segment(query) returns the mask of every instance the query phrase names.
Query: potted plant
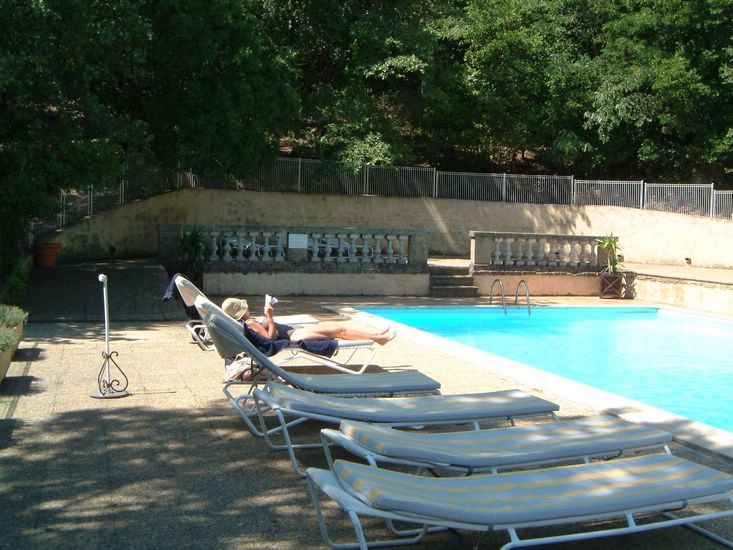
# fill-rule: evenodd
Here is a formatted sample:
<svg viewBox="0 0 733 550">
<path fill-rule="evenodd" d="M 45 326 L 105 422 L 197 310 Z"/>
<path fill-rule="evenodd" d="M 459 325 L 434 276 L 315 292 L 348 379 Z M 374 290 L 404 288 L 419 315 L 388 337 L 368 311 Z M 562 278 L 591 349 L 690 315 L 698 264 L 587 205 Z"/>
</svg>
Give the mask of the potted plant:
<svg viewBox="0 0 733 550">
<path fill-rule="evenodd" d="M 611 234 L 596 240 L 599 251 L 603 251 L 605 255 L 605 262 L 606 266 L 601 274 L 600 286 L 600 298 L 621 298 L 623 294 L 623 266 L 619 257 L 620 248 L 619 243 L 619 237 Z"/>
<path fill-rule="evenodd" d="M 14 330 L 18 336 L 19 341 L 22 337 L 24 327 L 28 317 L 28 313 L 16 306 L 0 304 L 0 325 Z"/>
<path fill-rule="evenodd" d="M 203 269 L 205 258 L 206 240 L 206 236 L 204 232 L 201 228 L 195 226 L 189 231 L 182 230 L 178 243 L 178 251 L 187 277 L 199 288 L 203 288 Z"/>
<path fill-rule="evenodd" d="M 3 380 L 8 370 L 14 353 L 18 346 L 20 340 L 15 329 L 6 326 L 0 325 L 0 383 Z"/>
<path fill-rule="evenodd" d="M 34 246 L 34 263 L 36 267 L 41 268 L 55 267 L 57 265 L 60 248 L 60 244 L 53 242 L 47 242 L 45 243 L 36 243 Z"/>
</svg>

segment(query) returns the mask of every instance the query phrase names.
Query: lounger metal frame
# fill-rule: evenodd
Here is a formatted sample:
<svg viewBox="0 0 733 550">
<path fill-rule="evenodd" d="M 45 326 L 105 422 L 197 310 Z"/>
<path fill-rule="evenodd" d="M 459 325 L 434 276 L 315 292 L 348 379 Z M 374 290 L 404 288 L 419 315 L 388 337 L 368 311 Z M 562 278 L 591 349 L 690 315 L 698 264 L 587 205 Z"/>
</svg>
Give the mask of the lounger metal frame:
<svg viewBox="0 0 733 550">
<path fill-rule="evenodd" d="M 305 472 L 300 468 L 298 459 L 295 454 L 295 450 L 318 448 L 324 444 L 321 440 L 310 443 L 294 443 L 290 433 L 291 429 L 308 421 L 316 421 L 324 423 L 340 424 L 342 417 L 316 413 L 286 407 L 277 402 L 268 391 L 266 387 L 261 389 L 256 382 L 230 382 L 225 384 L 223 390 L 230 403 L 253 436 L 264 439 L 270 449 L 287 451 L 294 471 L 301 477 L 305 477 Z M 433 421 L 421 419 L 403 423 L 397 419 L 379 424 L 396 427 L 451 425 L 470 425 L 473 430 L 481 430 L 480 422 L 506 420 L 512 424 L 515 418 L 546 415 L 556 421 L 557 417 L 553 410 L 548 410 L 540 413 L 518 414 L 497 413 L 491 416 L 477 417 L 474 411 L 466 411 L 465 417 L 448 421 Z M 237 386 L 247 386 L 248 392 L 235 397 L 228 388 Z M 267 418 L 275 418 L 275 426 L 269 428 Z M 274 441 L 275 437 L 282 437 L 282 443 Z M 426 399 L 440 399 L 442 396 L 434 396 Z"/>
<path fill-rule="evenodd" d="M 202 291 L 189 280 L 180 274 L 175 274 L 173 280 L 179 300 L 184 303 L 181 304 L 189 318 L 185 325 L 186 330 L 197 345 L 204 351 L 212 351 L 214 348 L 208 335 L 206 326 L 202 318 L 197 319 L 193 317 L 193 314 L 199 313 L 195 307 L 195 299 L 198 297 L 206 298 Z M 164 301 L 170 298 L 165 296 Z"/>
<path fill-rule="evenodd" d="M 352 374 L 360 374 L 364 373 L 371 363 L 377 352 L 376 344 L 369 340 L 339 340 L 336 354 L 330 358 L 312 353 L 296 345 L 289 346 L 285 351 L 289 352 L 289 356 L 286 358 L 277 362 L 278 365 L 283 366 L 297 359 L 302 358 L 316 364 L 321 365 L 342 372 Z M 361 350 L 367 352 L 364 359 L 359 361 L 358 368 L 349 368 L 350 363 Z M 340 352 L 344 352 L 345 358 L 336 358 Z"/>
<path fill-rule="evenodd" d="M 729 493 L 712 494 L 704 497 L 661 503 L 656 505 L 606 513 L 571 517 L 549 521 L 489 525 L 451 521 L 429 516 L 419 516 L 406 513 L 399 513 L 373 508 L 350 495 L 341 487 L 335 474 L 329 470 L 308 468 L 307 478 L 320 530 L 325 542 L 335 549 L 361 549 L 413 544 L 422 540 L 425 535 L 436 530 L 455 529 L 484 532 L 489 531 L 507 531 L 510 541 L 502 546 L 501 550 L 530 546 L 567 542 L 636 533 L 676 526 L 685 526 L 732 549 L 733 542 L 703 528 L 695 523 L 733 516 L 733 509 L 684 517 L 675 516 L 672 512 L 695 505 L 726 501 L 733 506 L 733 499 Z M 326 495 L 338 504 L 350 519 L 356 534 L 356 542 L 345 543 L 335 542 L 331 537 L 322 511 L 321 494 Z M 517 533 L 519 529 L 560 525 L 597 520 L 622 520 L 627 524 L 622 527 L 612 527 L 579 533 L 523 538 Z M 385 520 L 390 530 L 398 538 L 368 541 L 360 517 L 371 517 Z M 635 515 L 660 513 L 665 519 L 650 523 L 638 524 Z M 416 529 L 398 531 L 393 528 L 394 522 L 404 522 L 417 525 Z"/>
</svg>

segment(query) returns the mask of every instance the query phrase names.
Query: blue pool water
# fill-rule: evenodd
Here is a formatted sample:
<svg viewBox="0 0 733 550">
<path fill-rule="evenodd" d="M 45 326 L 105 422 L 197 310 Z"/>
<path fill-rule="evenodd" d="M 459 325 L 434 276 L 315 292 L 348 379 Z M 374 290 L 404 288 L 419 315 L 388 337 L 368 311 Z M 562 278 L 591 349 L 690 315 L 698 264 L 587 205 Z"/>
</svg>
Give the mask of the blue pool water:
<svg viewBox="0 0 733 550">
<path fill-rule="evenodd" d="M 526 309 L 510 309 L 507 315 L 495 308 L 361 308 L 369 313 L 431 333 L 611 392 L 618 394 L 733 433 L 733 356 L 730 349 L 733 338 L 733 321 L 723 318 L 655 308 L 535 307 L 529 316 Z"/>
</svg>

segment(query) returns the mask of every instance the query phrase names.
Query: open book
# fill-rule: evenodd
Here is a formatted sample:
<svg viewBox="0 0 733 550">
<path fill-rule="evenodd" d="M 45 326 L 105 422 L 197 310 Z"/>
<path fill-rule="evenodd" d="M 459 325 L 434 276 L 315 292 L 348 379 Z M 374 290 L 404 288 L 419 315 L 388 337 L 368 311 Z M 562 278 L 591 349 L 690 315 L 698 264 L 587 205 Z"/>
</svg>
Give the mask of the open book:
<svg viewBox="0 0 733 550">
<path fill-rule="evenodd" d="M 278 303 L 278 299 L 273 296 L 268 295 L 267 293 L 265 297 L 264 310 L 267 311 L 268 307 L 272 305 L 273 306 Z"/>
</svg>

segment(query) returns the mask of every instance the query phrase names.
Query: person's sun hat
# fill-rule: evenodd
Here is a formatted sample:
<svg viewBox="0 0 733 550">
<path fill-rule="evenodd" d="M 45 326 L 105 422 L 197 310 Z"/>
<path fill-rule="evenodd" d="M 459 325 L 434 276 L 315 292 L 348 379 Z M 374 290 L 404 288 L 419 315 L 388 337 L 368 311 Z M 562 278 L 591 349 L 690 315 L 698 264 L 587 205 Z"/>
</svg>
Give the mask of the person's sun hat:
<svg viewBox="0 0 733 550">
<path fill-rule="evenodd" d="M 248 305 L 247 300 L 235 298 L 226 298 L 222 305 L 222 310 L 236 320 L 240 320 L 248 313 Z"/>
</svg>

